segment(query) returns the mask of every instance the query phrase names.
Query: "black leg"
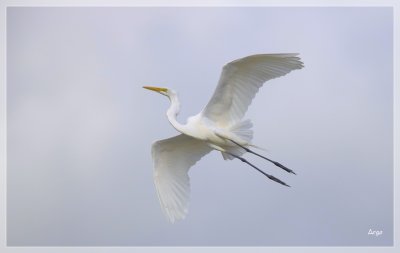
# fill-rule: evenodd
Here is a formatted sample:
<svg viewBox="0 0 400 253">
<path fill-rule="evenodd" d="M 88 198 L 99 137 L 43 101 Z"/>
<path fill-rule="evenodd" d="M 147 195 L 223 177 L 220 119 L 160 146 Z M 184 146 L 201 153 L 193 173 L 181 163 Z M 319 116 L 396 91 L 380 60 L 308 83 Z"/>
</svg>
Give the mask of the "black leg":
<svg viewBox="0 0 400 253">
<path fill-rule="evenodd" d="M 268 158 L 253 151 L 248 148 L 247 148 L 232 140 L 229 140 L 232 142 L 237 145 L 243 149 L 247 152 L 251 153 L 260 157 L 272 163 L 276 166 L 288 172 L 288 173 L 297 174 L 292 170 L 281 164 Z"/>
<path fill-rule="evenodd" d="M 264 175 L 269 178 L 269 179 L 281 184 L 285 186 L 290 187 L 290 186 L 286 184 L 286 183 L 275 177 L 266 173 L 255 166 L 251 163 L 249 162 L 245 159 L 241 157 L 231 153 L 227 153 L 230 155 L 240 160 L 245 163 L 246 163 Z"/>
</svg>

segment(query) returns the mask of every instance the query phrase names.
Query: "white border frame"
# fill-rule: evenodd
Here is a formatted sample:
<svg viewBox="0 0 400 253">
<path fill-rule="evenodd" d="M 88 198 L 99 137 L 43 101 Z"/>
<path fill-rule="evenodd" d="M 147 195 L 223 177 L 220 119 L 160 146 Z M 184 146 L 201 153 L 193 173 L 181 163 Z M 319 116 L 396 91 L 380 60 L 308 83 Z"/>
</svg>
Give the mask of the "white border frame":
<svg viewBox="0 0 400 253">
<path fill-rule="evenodd" d="M 4 253 L 15 252 L 96 252 L 186 252 L 207 252 L 211 251 L 222 252 L 264 252 L 268 250 L 287 252 L 348 252 L 399 252 L 400 248 L 399 232 L 395 229 L 400 227 L 399 213 L 400 205 L 396 193 L 400 191 L 398 183 L 399 179 L 399 172 L 400 143 L 399 136 L 400 121 L 399 113 L 400 109 L 399 58 L 399 47 L 400 1 L 394 0 L 328 0 L 324 1 L 312 0 L 305 1 L 301 0 L 248 0 L 223 0 L 217 1 L 207 0 L 203 1 L 199 0 L 135 0 L 131 1 L 127 0 L 59 0 L 55 1 L 47 0 L 1 0 L 0 6 L 0 76 L 0 180 L 0 252 Z M 393 7 L 393 42 L 394 48 L 393 71 L 394 75 L 393 100 L 393 108 L 394 126 L 393 130 L 394 188 L 394 245 L 390 247 L 10 247 L 6 245 L 6 183 L 7 175 L 6 170 L 7 158 L 6 154 L 7 150 L 6 143 L 7 139 L 6 108 L 7 97 L 6 82 L 7 78 L 6 73 L 6 8 L 15 6 L 43 6 L 65 7 L 69 6 L 88 7 L 100 6 L 105 7 L 126 7 L 130 6 L 143 7 L 161 6 L 214 7 L 226 7 L 231 6 L 243 7 L 247 6 L 280 7 L 287 7 L 291 6 L 300 7 Z"/>
</svg>

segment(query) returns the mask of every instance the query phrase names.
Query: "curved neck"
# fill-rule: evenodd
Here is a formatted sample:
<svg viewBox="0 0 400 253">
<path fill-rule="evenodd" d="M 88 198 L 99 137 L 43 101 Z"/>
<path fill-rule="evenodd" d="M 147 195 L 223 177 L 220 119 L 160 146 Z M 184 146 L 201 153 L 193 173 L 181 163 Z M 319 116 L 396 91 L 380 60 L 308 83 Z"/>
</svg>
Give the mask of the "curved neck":
<svg viewBox="0 0 400 253">
<path fill-rule="evenodd" d="M 169 96 L 170 102 L 170 106 L 166 113 L 169 121 L 176 130 L 182 133 L 184 133 L 185 129 L 185 126 L 179 123 L 176 118 L 179 113 L 180 109 L 180 103 L 176 94 Z"/>
</svg>

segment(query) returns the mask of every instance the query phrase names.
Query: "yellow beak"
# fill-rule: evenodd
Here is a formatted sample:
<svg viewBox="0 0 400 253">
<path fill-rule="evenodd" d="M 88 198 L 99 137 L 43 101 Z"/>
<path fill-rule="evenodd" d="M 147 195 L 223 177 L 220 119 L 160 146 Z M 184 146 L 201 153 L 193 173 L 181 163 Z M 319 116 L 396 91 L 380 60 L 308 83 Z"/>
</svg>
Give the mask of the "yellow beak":
<svg viewBox="0 0 400 253">
<path fill-rule="evenodd" d="M 143 88 L 154 91 L 159 92 L 167 92 L 168 89 L 166 88 L 157 87 L 147 86 L 143 86 Z"/>
</svg>

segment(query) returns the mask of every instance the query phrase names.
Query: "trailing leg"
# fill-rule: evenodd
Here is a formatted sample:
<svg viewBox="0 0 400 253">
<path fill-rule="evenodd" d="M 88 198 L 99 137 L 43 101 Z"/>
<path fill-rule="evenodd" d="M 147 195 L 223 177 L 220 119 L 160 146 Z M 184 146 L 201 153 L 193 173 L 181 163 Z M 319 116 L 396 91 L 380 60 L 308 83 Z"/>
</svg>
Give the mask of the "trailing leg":
<svg viewBox="0 0 400 253">
<path fill-rule="evenodd" d="M 243 149 L 247 152 L 251 153 L 260 157 L 272 163 L 276 166 L 288 172 L 296 175 L 296 173 L 292 170 L 283 165 L 278 162 L 272 160 L 251 150 L 249 148 L 245 147 L 234 141 L 230 139 L 228 139 L 232 142 Z"/>
<path fill-rule="evenodd" d="M 254 165 L 245 159 L 241 157 L 231 153 L 227 153 L 230 155 L 240 160 L 245 163 L 246 163 L 264 175 L 269 178 L 269 179 L 274 181 L 285 186 L 290 187 L 290 186 L 286 184 L 286 183 L 275 177 L 271 175 L 266 173 L 258 168 Z"/>
</svg>

